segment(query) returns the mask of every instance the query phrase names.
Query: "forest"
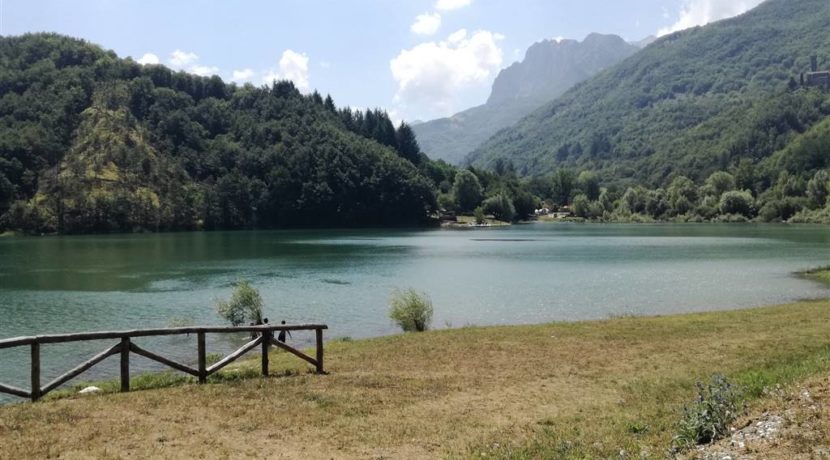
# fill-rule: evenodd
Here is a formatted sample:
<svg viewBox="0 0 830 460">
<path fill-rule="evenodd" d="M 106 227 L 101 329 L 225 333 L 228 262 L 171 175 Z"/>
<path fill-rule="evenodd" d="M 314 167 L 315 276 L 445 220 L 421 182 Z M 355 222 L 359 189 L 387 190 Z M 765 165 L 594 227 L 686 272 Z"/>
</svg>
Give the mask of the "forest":
<svg viewBox="0 0 830 460">
<path fill-rule="evenodd" d="M 830 45 L 822 31 L 830 30 L 830 11 L 825 0 L 769 0 L 747 13 L 731 19 L 665 36 L 616 66 L 583 83 L 515 125 L 498 133 L 467 159 L 468 164 L 491 170 L 500 162 L 511 162 L 522 177 L 546 176 L 560 169 L 596 171 L 604 183 L 622 189 L 640 186 L 655 190 L 667 188 L 677 177 L 686 177 L 701 186 L 714 172 L 752 168 L 754 176 L 752 190 L 756 198 L 777 185 L 782 168 L 806 185 L 819 170 L 830 167 L 830 157 L 825 150 L 807 162 L 783 160 L 794 155 L 792 145 L 830 116 L 830 97 L 826 89 L 802 85 L 801 74 L 810 71 L 813 58 L 820 71 L 830 68 Z M 826 136 L 816 134 L 810 142 L 827 143 Z"/>
<path fill-rule="evenodd" d="M 757 22 L 786 7 L 792 15 L 805 17 L 814 0 L 787 3 L 775 0 L 740 18 L 670 36 L 584 84 L 490 141 L 467 168 L 458 168 L 426 157 L 407 123 L 395 126 L 385 111 L 338 108 L 331 96 L 301 93 L 287 80 L 262 86 L 227 84 L 218 77 L 200 77 L 154 65 L 142 65 L 85 41 L 51 33 L 0 38 L 0 230 L 35 234 L 313 227 L 435 226 L 442 214 L 488 215 L 504 222 L 533 218 L 541 209 L 570 211 L 578 219 L 605 221 L 759 221 L 830 222 L 827 197 L 830 162 L 830 97 L 825 89 L 804 87 L 794 77 L 803 66 L 804 43 L 766 56 L 746 44 L 760 30 Z M 706 67 L 699 57 L 693 73 L 684 77 L 670 58 L 658 66 L 651 61 L 668 53 L 686 53 L 701 40 L 725 39 L 722 29 L 733 32 L 734 60 L 704 79 L 699 72 Z M 830 15 L 811 15 L 811 26 L 830 20 Z M 788 32 L 793 26 L 789 18 L 775 27 Z M 780 69 L 779 52 L 793 57 Z"/>
<path fill-rule="evenodd" d="M 0 229 L 34 233 L 71 233 L 335 226 L 424 225 L 436 210 L 436 185 L 446 179 L 447 166 L 429 161 L 420 151 L 411 129 L 405 124 L 395 127 L 384 111 L 338 109 L 331 97 L 301 93 L 288 81 L 260 87 L 228 85 L 218 77 L 203 78 L 157 65 L 143 66 L 84 41 L 54 34 L 30 34 L 22 36 L 0 38 Z"/>
</svg>

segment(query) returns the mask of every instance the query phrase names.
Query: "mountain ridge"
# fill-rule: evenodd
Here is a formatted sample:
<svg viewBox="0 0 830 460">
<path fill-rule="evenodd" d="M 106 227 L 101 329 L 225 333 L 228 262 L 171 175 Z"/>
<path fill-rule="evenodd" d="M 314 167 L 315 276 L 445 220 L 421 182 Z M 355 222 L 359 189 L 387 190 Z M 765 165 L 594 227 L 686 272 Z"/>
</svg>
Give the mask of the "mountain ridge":
<svg viewBox="0 0 830 460">
<path fill-rule="evenodd" d="M 825 93 L 798 85 L 799 74 L 809 69 L 810 56 L 817 53 L 824 67 L 830 57 L 830 43 L 815 31 L 830 29 L 830 4 L 822 0 L 769 0 L 749 12 L 730 19 L 665 36 L 619 64 L 579 84 L 554 101 L 549 102 L 513 126 L 494 135 L 465 159 L 465 164 L 488 168 L 509 160 L 523 175 L 546 174 L 560 167 L 597 170 L 607 179 L 662 185 L 676 173 L 699 179 L 748 157 L 756 165 L 830 113 Z"/>
<path fill-rule="evenodd" d="M 583 41 L 571 40 L 543 40 L 529 47 L 523 60 L 513 64 L 500 72 L 493 84 L 491 93 L 486 103 L 460 112 L 450 117 L 414 124 L 413 128 L 424 152 L 431 157 L 457 164 L 470 152 L 495 132 L 516 122 L 546 102 L 555 98 L 572 86 L 638 51 L 638 47 L 615 35 L 591 33 Z"/>
</svg>

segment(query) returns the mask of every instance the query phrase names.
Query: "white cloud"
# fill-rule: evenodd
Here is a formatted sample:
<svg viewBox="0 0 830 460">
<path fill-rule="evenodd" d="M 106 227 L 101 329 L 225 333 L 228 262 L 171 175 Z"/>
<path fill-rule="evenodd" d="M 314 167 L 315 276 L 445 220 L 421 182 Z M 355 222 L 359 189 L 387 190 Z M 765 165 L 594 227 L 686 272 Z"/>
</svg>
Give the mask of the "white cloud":
<svg viewBox="0 0 830 460">
<path fill-rule="evenodd" d="M 256 72 L 249 68 L 238 70 L 233 71 L 231 80 L 239 84 L 243 84 L 247 82 L 251 82 L 255 76 Z"/>
<path fill-rule="evenodd" d="M 414 33 L 420 35 L 432 35 L 436 33 L 440 27 L 442 22 L 440 14 L 436 13 L 424 13 L 416 17 L 415 22 L 411 25 L 410 30 Z"/>
<path fill-rule="evenodd" d="M 324 61 L 319 61 L 319 66 L 324 69 L 328 69 L 331 68 L 331 62 L 323 60 Z"/>
<path fill-rule="evenodd" d="M 765 0 L 684 0 L 678 19 L 673 25 L 663 28 L 658 31 L 658 36 L 662 36 L 668 34 L 689 28 L 732 17 L 741 14 L 758 5 Z M 664 17 L 668 17 L 667 16 L 664 9 Z"/>
<path fill-rule="evenodd" d="M 272 69 L 266 72 L 263 77 L 263 82 L 269 84 L 276 80 L 291 80 L 297 88 L 302 91 L 308 90 L 310 86 L 309 77 L 309 59 L 308 55 L 304 53 L 299 53 L 287 48 L 283 53 L 280 59 L 278 69 Z"/>
<path fill-rule="evenodd" d="M 185 68 L 197 62 L 199 58 L 195 53 L 182 51 L 183 50 L 176 49 L 170 56 L 168 61 L 171 67 L 175 69 L 180 70 Z"/>
<path fill-rule="evenodd" d="M 143 65 L 156 65 L 160 63 L 160 60 L 157 55 L 150 53 L 146 53 L 136 62 Z"/>
<path fill-rule="evenodd" d="M 489 31 L 477 31 L 470 35 L 463 29 L 450 35 L 446 41 L 422 43 L 410 49 L 401 51 L 390 63 L 390 69 L 398 87 L 395 99 L 400 103 L 426 104 L 433 110 L 450 113 L 456 92 L 470 86 L 487 82 L 494 73 L 502 66 L 503 54 L 497 43 L 505 37 Z"/>
<path fill-rule="evenodd" d="M 462 8 L 470 5 L 473 0 L 436 0 L 435 8 L 439 10 L 453 10 Z"/>
<path fill-rule="evenodd" d="M 183 71 L 203 77 L 217 75 L 221 72 L 218 67 L 205 65 L 199 63 L 199 56 L 192 52 L 188 52 L 177 49 L 171 53 L 167 61 L 170 67 L 175 70 Z"/>
<path fill-rule="evenodd" d="M 188 72 L 200 76 L 204 77 L 216 75 L 219 73 L 219 68 L 214 66 L 195 65 L 188 68 Z"/>
</svg>

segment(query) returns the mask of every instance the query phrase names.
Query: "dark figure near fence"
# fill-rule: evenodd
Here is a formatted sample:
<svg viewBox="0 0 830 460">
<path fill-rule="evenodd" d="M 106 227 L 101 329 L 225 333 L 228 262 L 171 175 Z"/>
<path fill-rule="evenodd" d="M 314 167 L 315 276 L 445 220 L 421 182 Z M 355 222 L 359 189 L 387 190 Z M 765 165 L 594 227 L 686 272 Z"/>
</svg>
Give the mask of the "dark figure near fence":
<svg viewBox="0 0 830 460">
<path fill-rule="evenodd" d="M 286 334 L 287 332 L 289 338 L 291 338 L 291 334 L 290 331 L 286 331 L 284 330 L 279 332 L 277 340 L 280 342 L 285 343 L 286 339 Z M 281 321 L 281 325 L 285 325 L 286 324 L 285 320 Z"/>
</svg>

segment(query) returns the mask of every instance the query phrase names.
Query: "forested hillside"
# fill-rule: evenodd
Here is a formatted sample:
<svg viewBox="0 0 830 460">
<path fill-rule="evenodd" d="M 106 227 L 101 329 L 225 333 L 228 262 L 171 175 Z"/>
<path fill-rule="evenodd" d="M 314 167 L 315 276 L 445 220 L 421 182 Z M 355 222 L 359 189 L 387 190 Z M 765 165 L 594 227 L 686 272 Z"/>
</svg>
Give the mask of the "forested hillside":
<svg viewBox="0 0 830 460">
<path fill-rule="evenodd" d="M 409 126 L 394 127 L 386 113 L 378 111 L 358 112 L 336 108 L 331 98 L 301 94 L 289 81 L 264 87 L 226 85 L 219 77 L 203 78 L 155 65 L 143 66 L 83 41 L 51 33 L 0 38 L 0 228 L 33 232 L 91 232 L 192 229 L 230 229 L 260 227 L 403 225 L 424 223 L 436 207 L 435 186 L 447 179 L 443 165 L 431 163 L 421 153 Z"/>
<path fill-rule="evenodd" d="M 817 170 L 829 166 L 828 144 L 824 144 L 823 153 L 809 163 L 770 161 L 770 157 L 788 157 L 787 153 L 775 154 L 830 115 L 830 98 L 826 89 L 803 86 L 799 76 L 811 68 L 811 57 L 816 55 L 819 70 L 830 68 L 830 4 L 825 0 L 769 0 L 742 16 L 666 36 L 614 67 L 580 85 L 513 126 L 496 135 L 466 159 L 469 164 L 488 169 L 508 161 L 522 176 L 541 176 L 562 168 L 596 171 L 604 184 L 666 186 L 676 177 L 685 176 L 700 184 L 715 171 L 726 170 L 736 174 L 743 161 L 744 169 L 752 167 L 758 193 L 774 186 L 783 167 L 805 184 Z"/>
<path fill-rule="evenodd" d="M 501 71 L 495 81 L 487 103 L 464 111 L 447 118 L 429 121 L 413 127 L 424 152 L 432 158 L 442 159 L 452 164 L 459 164 L 470 153 L 496 132 L 515 123 L 545 103 L 551 101 L 576 84 L 619 62 L 637 52 L 639 48 L 614 35 L 590 34 L 581 42 L 574 40 L 547 40 L 536 43 L 527 50 L 525 59 Z"/>
</svg>

